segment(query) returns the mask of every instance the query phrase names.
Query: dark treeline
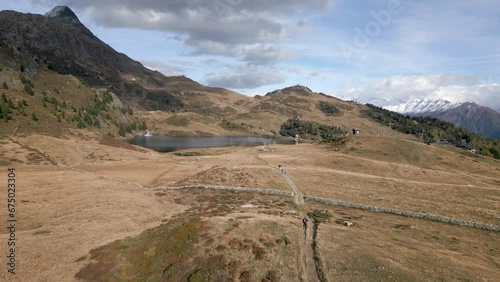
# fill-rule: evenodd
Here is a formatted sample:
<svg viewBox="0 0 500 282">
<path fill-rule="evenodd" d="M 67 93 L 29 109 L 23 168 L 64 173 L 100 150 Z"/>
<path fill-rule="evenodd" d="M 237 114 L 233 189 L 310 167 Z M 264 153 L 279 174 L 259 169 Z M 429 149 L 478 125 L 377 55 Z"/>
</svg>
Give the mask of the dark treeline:
<svg viewBox="0 0 500 282">
<path fill-rule="evenodd" d="M 316 123 L 318 122 L 305 121 L 295 118 L 294 119 L 290 119 L 281 125 L 280 134 L 284 136 L 294 136 L 297 134 L 302 138 L 317 140 L 318 139 L 331 139 L 340 136 L 345 135 L 346 131 L 338 127 L 334 126 L 327 125 Z"/>
<path fill-rule="evenodd" d="M 500 159 L 500 140 L 479 135 L 458 127 L 451 123 L 434 118 L 426 117 L 413 117 L 386 110 L 382 108 L 369 104 L 365 105 L 369 108 L 363 113 L 368 117 L 379 123 L 389 126 L 400 132 L 417 136 L 422 142 L 429 143 L 433 143 L 445 139 L 454 144 L 461 144 L 462 139 L 470 140 L 469 144 L 479 149 L 480 153 Z"/>
<path fill-rule="evenodd" d="M 324 113 L 327 115 L 337 115 L 341 113 L 341 111 L 334 105 L 330 103 L 322 101 L 321 100 L 318 104 L 318 108 Z"/>
</svg>

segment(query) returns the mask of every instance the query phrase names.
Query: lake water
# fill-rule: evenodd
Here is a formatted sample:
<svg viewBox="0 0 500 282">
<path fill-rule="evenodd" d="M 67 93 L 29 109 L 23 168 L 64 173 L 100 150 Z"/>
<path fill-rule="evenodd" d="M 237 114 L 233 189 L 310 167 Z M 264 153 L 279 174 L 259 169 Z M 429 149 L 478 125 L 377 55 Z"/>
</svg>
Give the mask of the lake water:
<svg viewBox="0 0 500 282">
<path fill-rule="evenodd" d="M 137 136 L 130 140 L 129 143 L 149 148 L 161 152 L 170 152 L 182 149 L 193 148 L 221 147 L 244 146 L 255 146 L 267 144 L 294 144 L 294 140 L 292 138 L 286 139 L 276 139 L 260 137 L 197 137 L 167 136 Z"/>
</svg>

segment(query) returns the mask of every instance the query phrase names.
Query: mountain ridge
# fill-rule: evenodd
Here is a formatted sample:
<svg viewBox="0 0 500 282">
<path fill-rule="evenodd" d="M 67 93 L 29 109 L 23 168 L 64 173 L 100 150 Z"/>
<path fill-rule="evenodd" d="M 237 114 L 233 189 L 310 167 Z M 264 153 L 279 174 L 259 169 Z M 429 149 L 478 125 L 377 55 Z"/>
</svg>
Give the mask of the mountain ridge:
<svg viewBox="0 0 500 282">
<path fill-rule="evenodd" d="M 45 14 L 46 17 L 60 18 L 69 20 L 80 23 L 79 19 L 78 18 L 74 12 L 67 6 L 56 6 L 50 11 Z"/>
<path fill-rule="evenodd" d="M 439 99 L 435 100 L 424 98 L 426 99 L 412 99 L 403 104 L 388 106 L 384 107 L 387 109 L 395 112 L 402 113 L 410 115 L 425 115 L 430 113 L 441 112 L 449 110 L 458 107 L 463 103 L 452 103 L 448 101 L 443 99 Z"/>
<path fill-rule="evenodd" d="M 493 138 L 500 138 L 500 113 L 490 108 L 479 105 L 473 102 L 466 102 L 456 107 L 441 112 L 429 113 L 427 116 L 441 119 L 447 121 L 476 133 Z"/>
<path fill-rule="evenodd" d="M 17 69 L 21 68 L 29 76 L 33 76 L 39 67 L 43 67 L 64 75 L 69 74 L 76 77 L 90 86 L 107 88 L 115 93 L 125 104 L 147 110 L 178 111 L 212 112 L 219 107 L 224 107 L 217 101 L 221 98 L 234 100 L 245 99 L 245 96 L 226 89 L 208 87 L 183 76 L 174 76 L 168 77 L 156 71 L 151 70 L 126 55 L 115 50 L 96 36 L 82 24 L 70 9 L 64 6 L 58 6 L 48 13 L 48 16 L 22 13 L 14 11 L 0 11 L 0 48 L 5 53 L 7 58 L 14 58 L 8 64 Z M 217 95 L 218 100 L 210 97 Z M 199 103 L 200 98 L 206 103 Z"/>
<path fill-rule="evenodd" d="M 453 103 L 443 99 L 412 99 L 405 101 L 381 97 L 383 98 L 374 98 L 362 99 L 361 101 L 369 103 L 383 108 L 392 111 L 402 114 L 412 116 L 417 116 L 437 118 L 454 124 L 475 133 L 485 136 L 495 138 L 500 138 L 500 112 L 473 102 Z"/>
</svg>

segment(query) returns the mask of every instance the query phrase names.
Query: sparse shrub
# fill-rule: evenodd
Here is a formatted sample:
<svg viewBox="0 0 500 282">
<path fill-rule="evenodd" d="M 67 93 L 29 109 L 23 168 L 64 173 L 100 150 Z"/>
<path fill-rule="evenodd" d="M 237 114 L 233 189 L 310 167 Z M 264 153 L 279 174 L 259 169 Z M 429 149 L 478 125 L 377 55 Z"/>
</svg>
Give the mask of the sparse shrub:
<svg viewBox="0 0 500 282">
<path fill-rule="evenodd" d="M 120 128 L 118 134 L 123 137 L 127 136 L 126 135 L 125 128 L 124 130 L 123 126 L 120 126 Z"/>
<path fill-rule="evenodd" d="M 32 118 L 34 121 L 38 121 L 39 120 L 36 115 L 35 112 L 32 112 Z"/>
<path fill-rule="evenodd" d="M 28 85 L 32 88 L 34 88 L 34 86 L 31 80 L 27 78 L 23 75 L 21 73 L 20 78 L 20 80 L 22 84 L 27 85 Z"/>
<path fill-rule="evenodd" d="M 331 115 L 338 115 L 340 112 L 340 110 L 334 105 L 330 103 L 322 101 L 320 101 L 318 105 L 319 109 L 328 116 Z"/>
<path fill-rule="evenodd" d="M 82 119 L 79 119 L 77 122 L 77 127 L 80 128 L 84 128 L 86 127 L 85 124 Z"/>
<path fill-rule="evenodd" d="M 493 148 L 489 148 L 487 149 L 495 159 L 500 159 L 500 153 L 497 149 Z"/>
<path fill-rule="evenodd" d="M 34 96 L 34 92 L 33 89 L 30 84 L 25 84 L 24 87 L 25 92 L 31 96 Z"/>
<path fill-rule="evenodd" d="M 9 104 L 3 103 L 2 104 L 0 107 L 0 117 L 5 121 L 7 121 L 11 119 L 10 112 L 8 105 Z"/>
<path fill-rule="evenodd" d="M 92 117 L 91 119 L 90 115 L 85 115 L 84 120 L 87 125 L 92 126 L 93 122 Z"/>
<path fill-rule="evenodd" d="M 266 277 L 261 281 L 270 282 L 275 282 L 279 281 L 279 279 L 275 271 L 272 270 L 270 271 L 266 274 Z"/>
<path fill-rule="evenodd" d="M 252 246 L 252 253 L 253 253 L 256 260 L 263 260 L 266 254 L 267 254 L 266 250 L 256 243 L 255 242 Z"/>
<path fill-rule="evenodd" d="M 7 83 L 4 81 L 2 85 L 2 89 L 8 90 L 9 89 Z"/>
<path fill-rule="evenodd" d="M 224 245 L 220 245 L 215 248 L 217 250 L 215 251 L 221 252 L 227 249 L 228 248 Z"/>
<path fill-rule="evenodd" d="M 146 130 L 147 128 L 147 126 L 144 120 L 139 127 L 139 130 Z"/>
<path fill-rule="evenodd" d="M 58 102 L 56 98 L 55 97 L 51 97 L 49 101 L 49 102 L 55 106 L 59 105 L 58 104 Z"/>
<path fill-rule="evenodd" d="M 249 282 L 251 277 L 251 275 L 249 271 L 245 271 L 241 272 L 241 273 L 239 278 L 241 282 Z"/>
<path fill-rule="evenodd" d="M 237 130 L 246 130 L 246 128 L 240 124 L 237 124 L 225 119 L 224 118 L 220 124 L 219 122 L 219 126 L 226 130 L 236 131 Z"/>
<path fill-rule="evenodd" d="M 9 98 L 7 103 L 9 108 L 12 109 L 16 109 L 16 107 L 11 99 L 10 100 Z"/>
<path fill-rule="evenodd" d="M 24 107 L 23 103 L 21 102 L 23 101 L 18 101 L 17 106 L 18 109 L 23 109 Z"/>
</svg>

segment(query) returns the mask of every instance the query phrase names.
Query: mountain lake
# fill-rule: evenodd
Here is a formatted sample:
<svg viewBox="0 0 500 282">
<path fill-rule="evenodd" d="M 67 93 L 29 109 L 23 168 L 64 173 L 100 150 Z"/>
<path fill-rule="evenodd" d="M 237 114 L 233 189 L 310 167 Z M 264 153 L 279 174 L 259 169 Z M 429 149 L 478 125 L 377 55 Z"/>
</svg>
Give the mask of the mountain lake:
<svg viewBox="0 0 500 282">
<path fill-rule="evenodd" d="M 248 146 L 255 146 L 267 144 L 295 144 L 294 138 L 282 138 L 278 139 L 262 137 L 248 136 L 233 136 L 201 137 L 169 136 L 160 136 L 156 135 L 150 136 L 138 135 L 131 139 L 129 143 L 152 149 L 161 152 L 171 152 L 183 149 L 194 148 L 223 147 Z"/>
</svg>

